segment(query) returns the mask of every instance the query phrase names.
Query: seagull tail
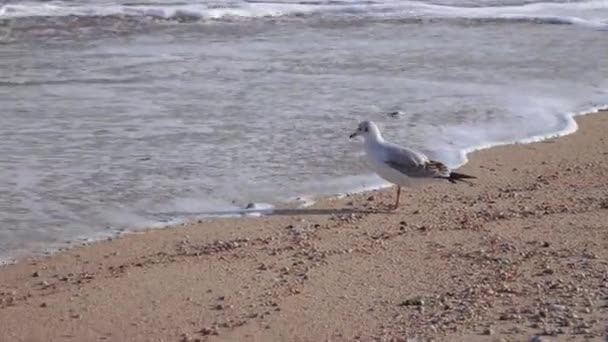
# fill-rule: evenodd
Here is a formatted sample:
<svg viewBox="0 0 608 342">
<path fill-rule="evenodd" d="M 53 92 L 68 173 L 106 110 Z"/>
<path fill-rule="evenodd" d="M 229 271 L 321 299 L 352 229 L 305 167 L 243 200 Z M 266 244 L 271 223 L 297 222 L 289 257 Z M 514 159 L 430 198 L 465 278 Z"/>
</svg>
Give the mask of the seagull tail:
<svg viewBox="0 0 608 342">
<path fill-rule="evenodd" d="M 469 179 L 476 179 L 477 177 L 460 173 L 452 172 L 450 172 L 449 177 L 445 178 L 450 182 L 455 184 L 455 183 L 459 182 L 464 182 L 468 184 L 473 184 L 469 181 L 466 180 Z"/>
</svg>

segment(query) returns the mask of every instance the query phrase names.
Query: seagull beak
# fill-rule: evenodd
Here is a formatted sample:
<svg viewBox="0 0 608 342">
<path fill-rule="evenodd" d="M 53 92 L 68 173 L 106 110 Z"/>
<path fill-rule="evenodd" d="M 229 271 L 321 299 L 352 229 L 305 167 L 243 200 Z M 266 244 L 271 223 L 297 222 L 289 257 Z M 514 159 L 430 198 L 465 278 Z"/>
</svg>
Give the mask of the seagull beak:
<svg viewBox="0 0 608 342">
<path fill-rule="evenodd" d="M 357 132 L 352 133 L 349 137 L 351 139 L 359 135 L 359 133 Z"/>
</svg>

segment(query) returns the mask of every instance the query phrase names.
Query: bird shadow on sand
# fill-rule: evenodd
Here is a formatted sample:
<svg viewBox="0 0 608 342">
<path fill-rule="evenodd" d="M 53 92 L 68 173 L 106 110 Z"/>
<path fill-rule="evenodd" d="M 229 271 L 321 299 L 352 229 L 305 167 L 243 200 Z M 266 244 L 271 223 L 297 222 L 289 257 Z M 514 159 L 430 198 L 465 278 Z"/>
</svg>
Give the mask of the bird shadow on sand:
<svg viewBox="0 0 608 342">
<path fill-rule="evenodd" d="M 296 208 L 294 209 L 276 209 L 266 215 L 272 216 L 276 215 L 277 216 L 283 215 L 287 216 L 308 215 L 330 215 L 353 214 L 392 214 L 395 212 L 383 209 L 381 210 L 376 209 L 374 210 L 365 209 L 349 208 L 320 209 L 310 208 Z"/>
</svg>

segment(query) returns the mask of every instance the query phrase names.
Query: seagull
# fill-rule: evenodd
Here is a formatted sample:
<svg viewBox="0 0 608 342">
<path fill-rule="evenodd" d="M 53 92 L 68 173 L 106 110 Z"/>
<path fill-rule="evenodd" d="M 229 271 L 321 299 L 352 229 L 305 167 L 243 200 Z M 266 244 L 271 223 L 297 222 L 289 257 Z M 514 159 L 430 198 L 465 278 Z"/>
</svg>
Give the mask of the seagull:
<svg viewBox="0 0 608 342">
<path fill-rule="evenodd" d="M 385 141 L 382 136 L 379 129 L 375 123 L 371 121 L 361 121 L 356 131 L 350 135 L 351 139 L 357 136 L 362 136 L 364 139 L 364 148 L 367 157 L 374 171 L 381 177 L 391 183 L 397 185 L 397 190 L 396 201 L 393 209 L 397 209 L 399 205 L 401 187 L 409 185 L 415 180 L 433 179 L 449 181 L 451 183 L 463 182 L 471 184 L 467 179 L 475 179 L 476 177 L 464 174 L 453 172 L 444 164 L 438 161 L 432 160 L 422 153 Z"/>
</svg>

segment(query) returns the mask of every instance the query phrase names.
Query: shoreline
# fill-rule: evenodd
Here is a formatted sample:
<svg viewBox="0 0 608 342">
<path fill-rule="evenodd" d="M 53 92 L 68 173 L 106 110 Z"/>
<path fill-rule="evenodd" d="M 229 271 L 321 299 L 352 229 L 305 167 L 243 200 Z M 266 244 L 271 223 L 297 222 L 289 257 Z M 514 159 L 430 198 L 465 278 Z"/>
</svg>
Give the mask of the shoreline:
<svg viewBox="0 0 608 342">
<path fill-rule="evenodd" d="M 206 219 L 181 226 L 148 230 L 55 253 L 51 257 L 27 258 L 0 268 L 0 339 L 24 339 L 30 341 L 69 340 L 68 335 L 80 340 L 141 341 L 155 340 L 348 341 L 398 341 L 412 338 L 457 341 L 526 341 L 537 335 L 549 335 L 550 341 L 602 340 L 608 321 L 608 280 L 605 276 L 608 265 L 608 185 L 604 184 L 608 171 L 608 111 L 593 115 L 577 115 L 578 132 L 529 144 L 504 145 L 473 152 L 461 170 L 479 176 L 475 186 L 438 184 L 405 189 L 402 206 L 395 212 L 385 212 L 394 195 L 392 188 L 321 200 L 306 209 L 287 209 L 268 216 Z"/>
<path fill-rule="evenodd" d="M 608 112 L 608 105 L 599 105 L 579 112 L 566 114 L 569 124 L 563 129 L 552 133 L 537 135 L 519 140 L 505 141 L 479 145 L 480 146 L 465 149 L 461 152 L 463 156 L 463 162 L 457 166 L 458 168 L 464 166 L 468 161 L 468 156 L 473 153 L 480 151 L 503 146 L 538 143 L 543 141 L 567 136 L 575 133 L 579 130 L 577 118 L 593 114 L 600 114 L 603 112 Z"/>
<path fill-rule="evenodd" d="M 192 224 L 197 222 L 217 219 L 268 216 L 275 215 L 274 212 L 283 212 L 287 210 L 308 208 L 317 204 L 350 196 L 364 194 L 379 191 L 384 191 L 392 186 L 386 182 L 382 185 L 361 185 L 344 192 L 328 195 L 304 195 L 291 197 L 274 203 L 250 203 L 246 205 L 262 206 L 258 209 L 240 208 L 202 212 L 197 215 L 174 217 L 165 222 L 161 221 L 152 222 L 144 226 L 114 229 L 110 232 L 99 232 L 85 236 L 78 236 L 70 241 L 65 241 L 39 250 L 20 253 L 14 253 L 17 257 L 10 257 L 11 253 L 0 259 L 0 267 L 31 259 L 50 257 L 55 254 L 83 246 L 87 246 L 102 241 L 120 238 L 130 234 L 139 234 L 158 229 L 170 229 Z M 552 133 L 542 134 L 519 140 L 500 141 L 476 146 L 459 151 L 462 160 L 459 164 L 449 166 L 454 169 L 460 168 L 468 163 L 470 155 L 481 151 L 504 146 L 536 143 L 575 134 L 578 130 L 577 118 L 597 113 L 608 112 L 608 105 L 598 105 L 585 110 L 574 113 L 565 114 L 567 120 L 572 122 L 563 129 Z"/>
</svg>

